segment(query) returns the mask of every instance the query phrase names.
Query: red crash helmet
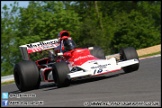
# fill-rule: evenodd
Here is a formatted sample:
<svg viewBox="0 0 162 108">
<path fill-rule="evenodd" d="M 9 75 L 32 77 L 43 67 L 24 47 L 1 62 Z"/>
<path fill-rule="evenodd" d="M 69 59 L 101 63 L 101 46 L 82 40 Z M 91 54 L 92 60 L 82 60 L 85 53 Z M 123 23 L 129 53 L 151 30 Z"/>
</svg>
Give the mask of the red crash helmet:
<svg viewBox="0 0 162 108">
<path fill-rule="evenodd" d="M 61 32 L 57 35 L 61 38 L 64 36 L 70 37 L 70 33 L 66 30 L 64 30 L 60 31 Z"/>
</svg>

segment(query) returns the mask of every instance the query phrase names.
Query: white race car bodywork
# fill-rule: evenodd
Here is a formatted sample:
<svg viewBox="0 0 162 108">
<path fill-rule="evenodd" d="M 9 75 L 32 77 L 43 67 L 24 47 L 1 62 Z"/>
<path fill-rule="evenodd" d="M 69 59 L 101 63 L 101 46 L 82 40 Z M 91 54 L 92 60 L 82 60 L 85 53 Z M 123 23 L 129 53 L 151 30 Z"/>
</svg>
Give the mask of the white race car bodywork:
<svg viewBox="0 0 162 108">
<path fill-rule="evenodd" d="M 71 67 L 70 63 L 69 66 L 70 72 L 67 76 L 68 79 L 74 79 L 88 77 L 96 76 L 106 74 L 112 72 L 118 71 L 122 69 L 124 67 L 139 63 L 139 60 L 138 59 L 134 59 L 123 61 L 118 62 L 117 63 L 116 58 L 111 58 L 107 60 L 105 59 L 94 60 L 90 60 L 81 65 L 82 66 Z M 42 68 L 40 71 L 41 80 L 44 81 L 44 76 L 43 72 L 48 69 L 53 69 L 50 67 L 46 68 Z M 49 80 L 53 81 L 52 70 L 51 71 L 48 75 L 48 80 Z M 82 70 L 76 71 L 72 71 L 74 67 L 75 68 L 77 67 L 81 69 Z"/>
<path fill-rule="evenodd" d="M 82 66 L 77 66 L 79 67 L 83 69 L 83 70 L 75 72 L 69 73 L 68 76 L 69 79 L 78 78 L 80 77 L 93 76 L 104 74 L 108 74 L 107 73 L 116 71 L 120 70 L 124 67 L 135 64 L 139 63 L 139 60 L 138 59 L 134 59 L 123 61 L 118 62 L 117 63 L 116 58 L 111 58 L 108 60 L 103 60 L 105 59 L 101 60 L 102 59 L 98 60 L 94 60 L 88 61 L 81 65 Z"/>
</svg>

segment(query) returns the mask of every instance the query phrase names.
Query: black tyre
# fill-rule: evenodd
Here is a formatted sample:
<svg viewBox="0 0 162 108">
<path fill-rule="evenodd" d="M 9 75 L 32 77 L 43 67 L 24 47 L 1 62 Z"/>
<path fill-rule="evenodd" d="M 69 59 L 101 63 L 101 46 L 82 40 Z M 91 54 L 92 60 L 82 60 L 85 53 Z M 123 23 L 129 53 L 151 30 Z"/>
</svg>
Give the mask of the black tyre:
<svg viewBox="0 0 162 108">
<path fill-rule="evenodd" d="M 92 55 L 100 59 L 106 59 L 105 56 L 103 49 L 97 46 L 93 47 L 93 50 L 90 51 Z"/>
<path fill-rule="evenodd" d="M 137 52 L 135 48 L 133 47 L 129 47 L 127 48 L 122 48 L 120 51 L 120 60 L 125 61 L 123 60 L 137 59 L 139 60 Z M 127 73 L 135 71 L 139 69 L 139 64 L 140 63 L 129 66 L 123 68 L 124 72 Z"/>
<path fill-rule="evenodd" d="M 68 66 L 67 63 L 63 62 L 57 62 L 59 63 L 55 63 L 52 68 L 53 78 L 55 83 L 57 87 L 65 87 L 70 85 L 70 81 L 67 77 L 67 75 L 70 71 Z"/>
<path fill-rule="evenodd" d="M 14 70 L 14 77 L 16 85 L 20 91 L 28 91 L 30 90 L 39 88 L 40 82 L 40 78 L 39 71 L 35 63 L 36 62 L 30 61 L 23 61 L 19 62 L 19 63 L 15 65 Z"/>
</svg>

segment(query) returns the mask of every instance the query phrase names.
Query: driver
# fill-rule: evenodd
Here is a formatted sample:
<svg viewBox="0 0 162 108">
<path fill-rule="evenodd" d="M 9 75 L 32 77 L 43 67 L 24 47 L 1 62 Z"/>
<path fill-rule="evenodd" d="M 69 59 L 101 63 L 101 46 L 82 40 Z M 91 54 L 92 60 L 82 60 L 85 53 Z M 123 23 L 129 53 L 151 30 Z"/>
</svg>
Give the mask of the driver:
<svg viewBox="0 0 162 108">
<path fill-rule="evenodd" d="M 58 47 L 53 50 L 55 51 L 51 50 L 49 52 L 49 57 L 51 61 L 54 61 L 56 55 L 54 54 L 57 53 L 63 52 L 63 53 L 73 50 L 76 46 L 76 45 L 70 36 L 70 34 L 67 30 L 63 30 L 59 32 L 61 33 L 58 34 L 59 43 L 59 46 Z"/>
<path fill-rule="evenodd" d="M 71 50 L 75 48 L 76 46 L 76 45 L 70 36 L 70 33 L 68 31 L 64 30 L 63 30 L 57 35 L 59 36 L 60 44 L 59 48 L 60 52 L 66 52 Z"/>
</svg>

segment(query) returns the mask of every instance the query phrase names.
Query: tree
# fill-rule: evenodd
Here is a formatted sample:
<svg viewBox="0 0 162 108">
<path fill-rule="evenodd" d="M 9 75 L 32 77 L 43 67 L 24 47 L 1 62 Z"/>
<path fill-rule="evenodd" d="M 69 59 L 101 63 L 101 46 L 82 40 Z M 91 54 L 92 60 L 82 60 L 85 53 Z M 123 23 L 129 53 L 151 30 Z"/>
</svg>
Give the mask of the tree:
<svg viewBox="0 0 162 108">
<path fill-rule="evenodd" d="M 16 40 L 17 39 L 15 39 L 17 35 L 16 35 L 18 31 L 17 32 L 18 21 L 18 17 L 17 17 L 13 15 L 17 14 L 18 8 L 18 3 L 16 2 L 15 1 L 13 5 L 11 5 L 12 8 L 10 12 L 9 11 L 10 9 L 6 6 L 8 5 L 4 5 L 3 8 L 1 19 L 1 37 L 2 35 L 1 44 L 1 67 L 2 65 L 1 71 L 3 75 L 7 74 L 12 72 L 12 69 L 17 58 L 17 57 L 14 56 L 16 55 L 18 51 L 15 47 L 17 45 Z"/>
<path fill-rule="evenodd" d="M 160 34 L 155 26 L 153 26 L 154 24 L 154 20 L 152 20 L 147 17 L 142 16 L 142 14 L 141 13 L 136 11 L 132 11 L 130 14 L 122 13 L 118 15 L 116 15 L 116 19 L 118 26 L 117 30 L 114 35 L 114 40 L 113 38 L 112 45 L 113 47 L 115 52 L 117 52 L 119 48 L 125 47 L 132 46 L 138 49 L 140 48 L 144 48 L 146 47 L 155 45 L 160 43 Z M 120 15 L 120 19 L 119 17 Z"/>
</svg>

